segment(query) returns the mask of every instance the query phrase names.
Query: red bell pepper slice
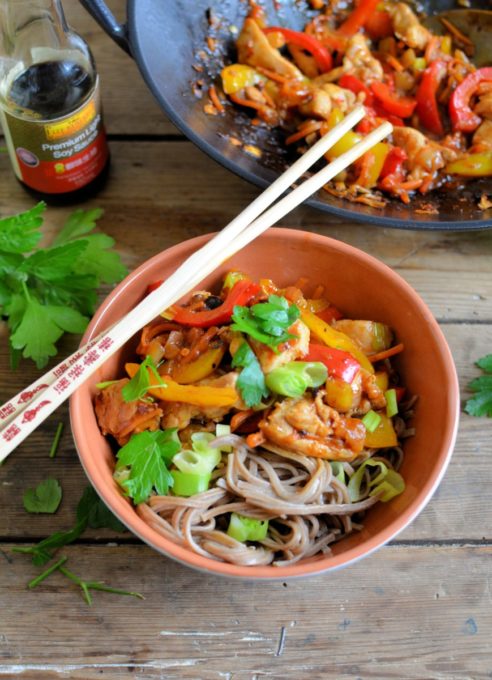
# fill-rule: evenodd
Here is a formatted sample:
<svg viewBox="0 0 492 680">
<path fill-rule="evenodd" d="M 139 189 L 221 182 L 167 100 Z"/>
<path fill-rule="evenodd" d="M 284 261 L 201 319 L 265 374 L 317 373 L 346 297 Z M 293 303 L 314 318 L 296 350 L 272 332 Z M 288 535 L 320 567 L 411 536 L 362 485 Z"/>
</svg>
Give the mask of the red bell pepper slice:
<svg viewBox="0 0 492 680">
<path fill-rule="evenodd" d="M 285 37 L 286 41 L 298 46 L 307 51 L 313 56 L 321 72 L 323 73 L 331 70 L 333 66 L 333 60 L 331 55 L 327 48 L 323 46 L 319 40 L 313 36 L 309 35 L 305 33 L 282 27 L 274 26 L 263 29 L 264 33 L 280 32 Z"/>
<path fill-rule="evenodd" d="M 424 72 L 416 95 L 417 105 L 416 109 L 420 122 L 431 132 L 441 137 L 444 135 L 444 129 L 440 114 L 436 95 L 439 85 L 446 75 L 447 71 L 447 66 L 445 60 L 439 59 L 432 62 Z"/>
<path fill-rule="evenodd" d="M 338 84 L 341 87 L 349 90 L 358 95 L 360 92 L 364 92 L 366 96 L 364 101 L 364 105 L 368 106 L 372 106 L 374 101 L 374 96 L 370 89 L 358 78 L 350 74 L 346 73 L 339 79 Z"/>
<path fill-rule="evenodd" d="M 399 97 L 393 92 L 388 84 L 376 81 L 371 84 L 371 90 L 386 112 L 394 115 L 400 118 L 407 118 L 411 116 L 417 104 L 416 99 L 405 97 Z"/>
<path fill-rule="evenodd" d="M 340 379 L 348 383 L 352 383 L 355 377 L 360 370 L 361 365 L 352 355 L 347 352 L 326 346 L 310 343 L 307 356 L 303 357 L 303 361 L 312 362 L 320 362 L 324 364 L 328 370 L 329 376 Z"/>
<path fill-rule="evenodd" d="M 249 303 L 261 290 L 259 285 L 245 279 L 237 282 L 229 292 L 222 305 L 214 309 L 195 312 L 182 307 L 172 306 L 169 311 L 172 313 L 172 321 L 185 325 L 196 327 L 207 327 L 224 324 L 230 321 L 235 305 L 243 306 Z"/>
<path fill-rule="evenodd" d="M 473 112 L 470 106 L 470 101 L 479 84 L 486 81 L 492 81 L 492 67 L 484 67 L 468 75 L 452 93 L 449 103 L 449 113 L 454 131 L 473 132 L 480 124 L 482 120 L 478 115 Z"/>
<path fill-rule="evenodd" d="M 343 314 L 333 305 L 329 305 L 329 306 L 322 310 L 314 313 L 318 317 L 327 323 L 331 323 L 339 319 L 343 318 Z"/>
<path fill-rule="evenodd" d="M 358 6 L 354 9 L 346 20 L 342 24 L 337 31 L 342 35 L 349 37 L 353 36 L 356 33 L 362 28 L 373 13 L 380 2 L 380 0 L 360 0 Z"/>
<path fill-rule="evenodd" d="M 392 20 L 389 12 L 382 10 L 375 10 L 365 22 L 365 30 L 372 40 L 379 40 L 386 37 L 392 36 L 394 33 Z"/>
<path fill-rule="evenodd" d="M 388 154 L 386 158 L 380 175 L 380 179 L 383 179 L 388 176 L 403 176 L 403 165 L 408 157 L 405 151 L 399 147 L 393 147 Z"/>
</svg>

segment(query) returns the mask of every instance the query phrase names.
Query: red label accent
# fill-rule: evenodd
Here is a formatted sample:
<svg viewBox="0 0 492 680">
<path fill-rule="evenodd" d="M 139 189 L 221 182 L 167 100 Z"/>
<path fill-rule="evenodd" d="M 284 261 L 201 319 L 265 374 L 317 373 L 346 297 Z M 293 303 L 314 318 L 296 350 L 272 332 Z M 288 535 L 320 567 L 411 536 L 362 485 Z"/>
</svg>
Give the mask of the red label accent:
<svg viewBox="0 0 492 680">
<path fill-rule="evenodd" d="M 18 158 L 23 181 L 32 188 L 45 193 L 64 193 L 78 189 L 86 185 L 98 176 L 106 164 L 108 157 L 108 149 L 104 129 L 101 128 L 97 137 L 92 143 L 80 152 L 66 160 L 48 161 L 42 160 L 34 167 L 28 165 L 22 161 L 22 157 Z"/>
</svg>

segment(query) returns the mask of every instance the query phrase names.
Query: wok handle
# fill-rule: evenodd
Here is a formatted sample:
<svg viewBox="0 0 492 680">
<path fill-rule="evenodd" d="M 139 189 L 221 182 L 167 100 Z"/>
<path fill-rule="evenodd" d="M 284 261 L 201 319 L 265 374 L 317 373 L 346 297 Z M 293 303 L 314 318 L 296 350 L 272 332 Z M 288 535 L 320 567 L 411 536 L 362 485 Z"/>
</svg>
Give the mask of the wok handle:
<svg viewBox="0 0 492 680">
<path fill-rule="evenodd" d="M 131 52 L 128 37 L 126 24 L 119 24 L 112 13 L 107 6 L 104 0 L 79 0 L 82 5 L 110 37 L 126 52 L 131 56 Z"/>
</svg>

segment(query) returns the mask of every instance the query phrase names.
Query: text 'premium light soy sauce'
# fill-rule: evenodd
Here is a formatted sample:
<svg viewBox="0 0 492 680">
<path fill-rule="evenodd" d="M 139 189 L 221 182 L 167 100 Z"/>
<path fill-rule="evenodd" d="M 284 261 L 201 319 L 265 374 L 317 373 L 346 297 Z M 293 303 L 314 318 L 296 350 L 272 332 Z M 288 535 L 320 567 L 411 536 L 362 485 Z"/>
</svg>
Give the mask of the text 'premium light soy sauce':
<svg viewBox="0 0 492 680">
<path fill-rule="evenodd" d="M 1 33 L 0 58 L 0 117 L 11 161 L 17 178 L 28 188 L 46 199 L 79 199 L 88 196 L 100 187 L 106 175 L 109 157 L 101 111 L 98 76 L 87 44 L 67 27 L 60 0 L 2 0 L 0 8 Z"/>
</svg>

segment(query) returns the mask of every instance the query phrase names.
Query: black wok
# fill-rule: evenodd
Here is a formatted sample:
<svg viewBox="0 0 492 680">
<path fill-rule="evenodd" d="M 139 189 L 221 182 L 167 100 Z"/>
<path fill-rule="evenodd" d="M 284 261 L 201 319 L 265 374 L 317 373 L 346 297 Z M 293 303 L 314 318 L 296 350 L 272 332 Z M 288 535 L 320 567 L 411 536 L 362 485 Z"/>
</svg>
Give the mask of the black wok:
<svg viewBox="0 0 492 680">
<path fill-rule="evenodd" d="M 267 186 L 292 160 L 283 148 L 278 132 L 264 129 L 253 129 L 246 114 L 229 105 L 224 116 L 209 116 L 202 110 L 207 96 L 200 100 L 191 86 L 200 78 L 204 81 L 203 92 L 218 75 L 223 65 L 234 59 L 232 26 L 240 28 L 248 8 L 248 3 L 238 0 L 127 0 L 127 25 L 119 25 L 102 0 L 81 0 L 82 3 L 112 38 L 135 59 L 147 84 L 165 112 L 190 140 L 225 167 L 259 186 Z M 418 196 L 407 207 L 397 200 L 391 200 L 382 211 L 364 205 L 350 203 L 321 191 L 308 202 L 312 206 L 350 220 L 358 220 L 395 228 L 464 230 L 492 227 L 492 209 L 481 211 L 477 206 L 481 193 L 492 192 L 491 178 L 473 183 L 460 191 L 434 193 L 424 197 Z M 302 29 L 312 12 L 304 1 L 282 0 L 278 2 L 265 0 L 270 23 Z M 200 63 L 200 51 L 206 49 L 206 37 L 210 30 L 207 11 L 211 9 L 221 22 L 215 34 L 219 37 L 220 53 L 208 57 L 205 71 L 199 74 L 192 66 Z M 455 5 L 453 0 L 424 0 L 420 5 L 430 14 L 450 9 Z M 229 142 L 230 135 L 263 149 L 259 160 Z M 490 8 L 490 1 L 478 0 L 471 5 L 481 9 Z M 430 203 L 439 211 L 436 215 L 425 212 Z M 492 40 L 490 24 L 483 31 Z"/>
</svg>

